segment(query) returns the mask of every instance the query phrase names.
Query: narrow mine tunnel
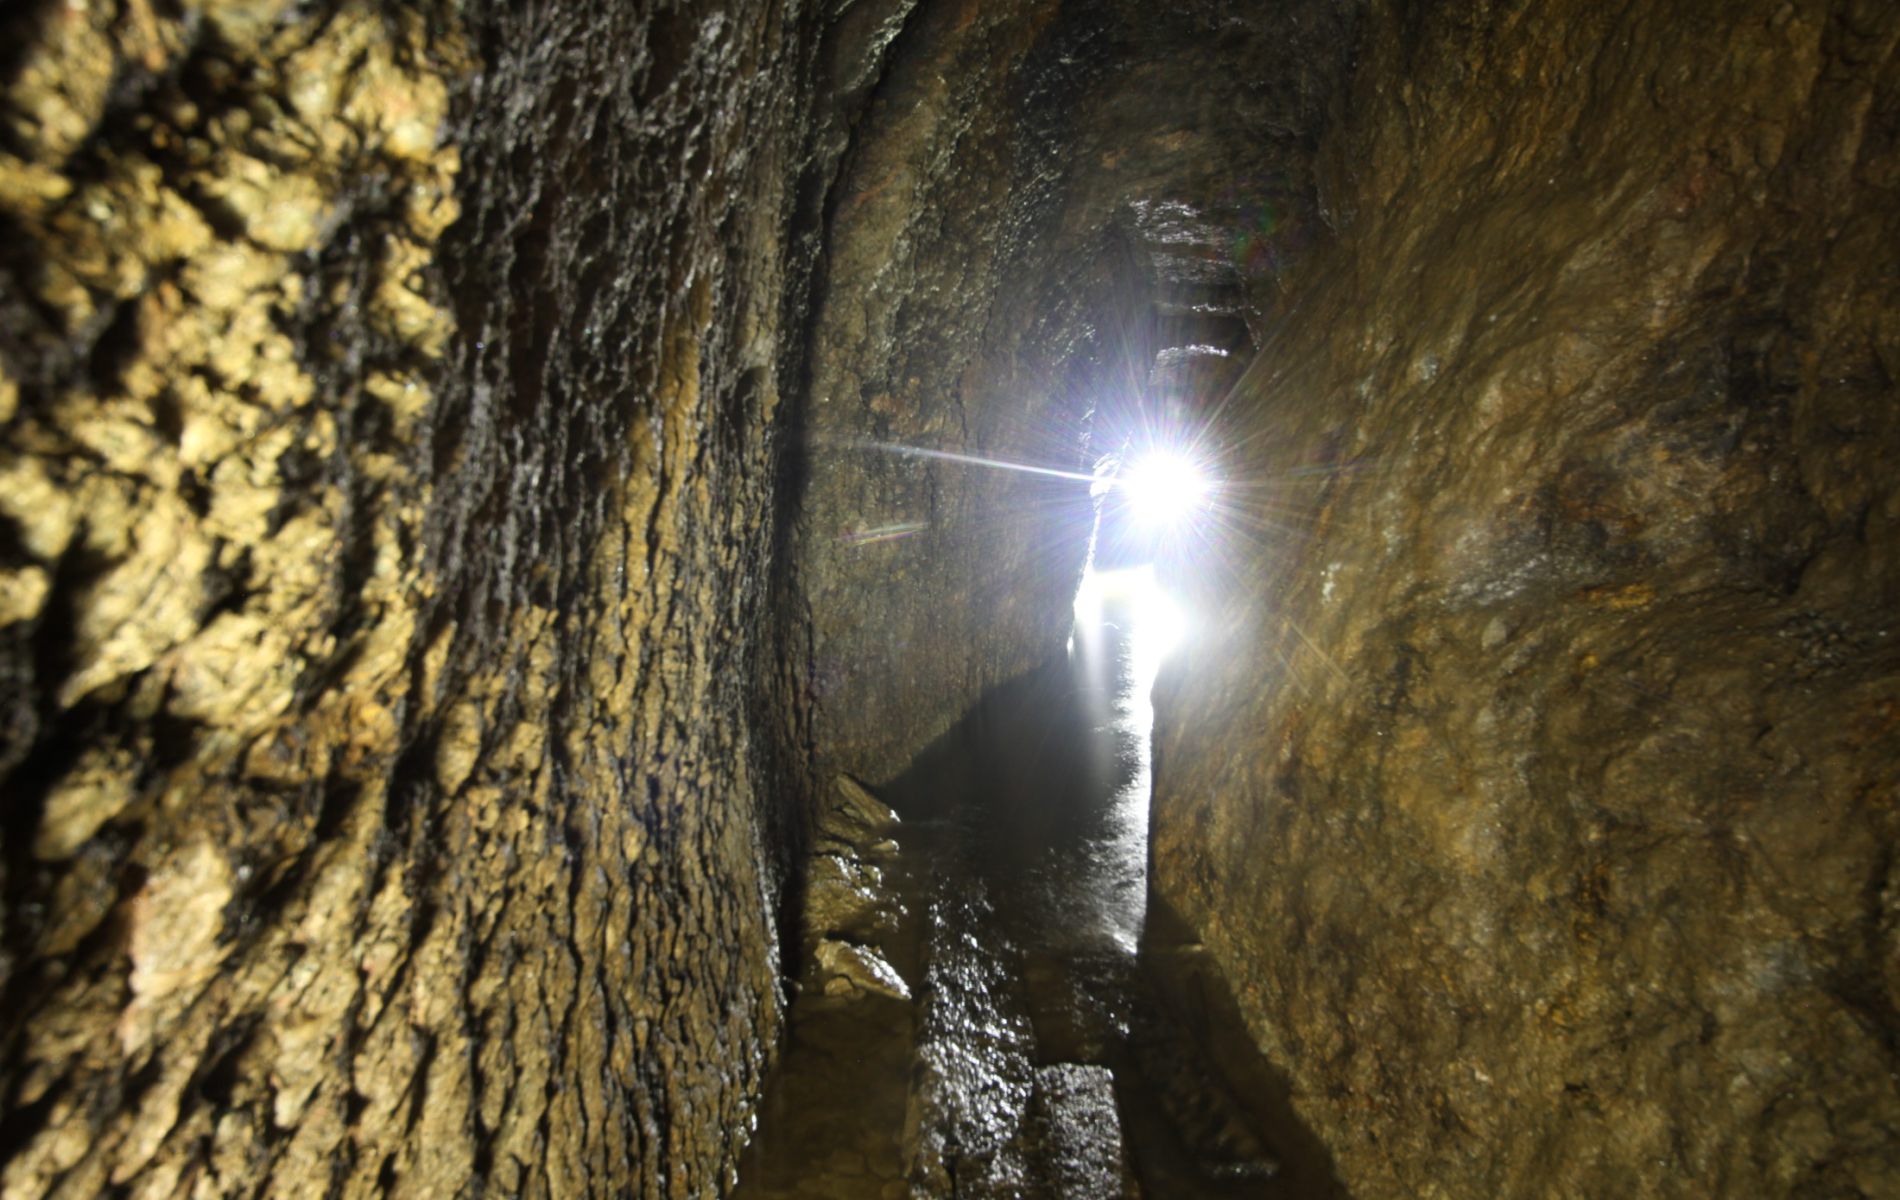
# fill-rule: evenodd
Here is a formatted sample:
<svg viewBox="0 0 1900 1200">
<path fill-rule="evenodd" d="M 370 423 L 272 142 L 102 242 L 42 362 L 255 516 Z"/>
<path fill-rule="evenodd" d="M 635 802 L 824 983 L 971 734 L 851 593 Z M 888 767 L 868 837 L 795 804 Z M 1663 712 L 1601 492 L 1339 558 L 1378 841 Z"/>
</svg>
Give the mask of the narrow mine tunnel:
<svg viewBox="0 0 1900 1200">
<path fill-rule="evenodd" d="M 0 1196 L 841 1197 L 1900 1197 L 1900 8 L 1881 0 L 1182 0 L 618 0 L 14 0 L 0 25 Z"/>
</svg>

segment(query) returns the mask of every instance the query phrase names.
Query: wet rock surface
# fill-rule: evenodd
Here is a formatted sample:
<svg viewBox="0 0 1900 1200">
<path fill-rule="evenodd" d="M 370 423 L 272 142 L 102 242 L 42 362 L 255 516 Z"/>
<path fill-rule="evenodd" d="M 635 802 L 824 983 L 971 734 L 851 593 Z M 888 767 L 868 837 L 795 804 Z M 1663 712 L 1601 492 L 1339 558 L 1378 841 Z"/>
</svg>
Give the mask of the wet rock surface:
<svg viewBox="0 0 1900 1200">
<path fill-rule="evenodd" d="M 1895 329 L 1900 17 L 1886 5 L 1775 2 L 1702 9 L 1490 5 L 1375 6 L 1351 98 L 1324 153 L 1323 192 L 1337 236 L 1294 279 L 1258 363 L 1229 405 L 1236 497 L 1219 572 L 1200 574 L 1209 626 L 1160 694 L 1155 881 L 1231 979 L 1247 1020 L 1355 1195 L 1884 1196 L 1900 1190 L 1895 1042 L 1896 646 Z"/>
<path fill-rule="evenodd" d="M 1130 196 L 1219 188 L 1192 123 L 1234 137 L 1281 120 L 1276 155 L 1301 140 L 1267 87 L 1246 104 L 1159 105 L 1131 154 L 1086 96 L 1126 89 L 1132 58 L 1168 23 L 1169 80 L 1184 79 L 1203 32 L 1239 62 L 1297 44 L 1216 11 L 863 0 L 816 5 L 26 0 L 0 20 L 0 773 L 5 785 L 0 993 L 14 1019 L 0 1043 L 0 1166 L 8 1195 L 185 1192 L 710 1195 L 723 1187 L 779 1030 L 780 969 L 827 962 L 844 1000 L 899 1004 L 889 956 L 867 957 L 896 918 L 873 902 L 886 850 L 823 860 L 793 885 L 835 767 L 887 778 L 989 685 L 1059 648 L 1091 518 L 1086 482 L 988 476 L 867 457 L 865 439 L 1081 466 L 1091 404 L 1116 371 L 1117 314 L 1149 312 L 1155 222 L 1131 234 Z M 833 936 L 803 945 L 791 902 L 804 894 L 835 905 Z"/>
<path fill-rule="evenodd" d="M 818 818 L 801 918 L 801 963 L 787 1020 L 786 1049 L 760 1105 L 759 1127 L 740 1165 L 738 1198 L 881 1198 L 906 1196 L 902 1126 L 915 1050 L 914 982 L 920 978 L 915 855 L 905 852 L 916 836 L 882 801 L 847 776 L 834 778 Z"/>
<path fill-rule="evenodd" d="M 0 1141 L 6 1195 L 716 1194 L 730 1172 L 778 1025 L 774 860 L 760 834 L 762 741 L 746 681 L 765 642 L 778 309 L 789 267 L 780 253 L 805 49 L 780 5 L 689 4 L 651 15 L 628 5 L 151 3 L 10 5 L 0 113 L 0 678 L 0 771 L 5 773 Z"/>
<path fill-rule="evenodd" d="M 819 817 L 813 858 L 806 873 L 803 924 L 805 957 L 811 963 L 806 983 L 833 997 L 883 996 L 900 1001 L 911 1000 L 909 986 L 889 960 L 894 957 L 912 958 L 904 936 L 908 894 L 899 844 L 894 839 L 900 823 L 895 813 L 850 777 L 835 779 L 830 802 Z"/>
<path fill-rule="evenodd" d="M 740 1197 L 1330 1196 L 1324 1165 L 1279 1153 L 1269 1099 L 1238 1067 L 1257 1058 L 1236 1016 L 1178 988 L 1157 987 L 1147 962 L 1180 981 L 1195 977 L 1170 965 L 1183 951 L 1172 934 L 1155 942 L 1152 961 L 1136 954 L 1143 925 L 1147 709 L 1131 672 L 1108 678 L 1088 660 L 1061 664 L 999 688 L 915 763 L 886 793 L 906 813 L 888 877 L 903 897 L 907 920 L 873 947 L 904 974 L 915 1003 L 901 1004 L 876 989 L 831 989 L 823 965 L 808 973 L 789 1013 L 789 1043 L 762 1102 L 759 1134 L 741 1168 Z"/>
<path fill-rule="evenodd" d="M 1036 1193 L 1051 1196 L 1139 1196 L 1128 1168 L 1120 1135 L 1112 1073 L 1106 1067 L 1061 1064 L 1038 1069 L 1034 1076 L 1023 1139 L 1036 1149 L 1039 1165 Z"/>
</svg>

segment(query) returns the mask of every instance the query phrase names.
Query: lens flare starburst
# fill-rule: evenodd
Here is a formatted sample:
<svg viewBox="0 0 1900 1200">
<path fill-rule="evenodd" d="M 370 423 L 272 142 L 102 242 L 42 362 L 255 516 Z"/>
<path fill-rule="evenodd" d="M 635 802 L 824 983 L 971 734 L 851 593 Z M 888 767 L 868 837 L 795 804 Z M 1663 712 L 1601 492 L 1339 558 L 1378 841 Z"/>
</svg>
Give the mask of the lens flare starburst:
<svg viewBox="0 0 1900 1200">
<path fill-rule="evenodd" d="M 1208 501 L 1212 483 L 1199 465 L 1180 451 L 1157 449 L 1143 454 L 1128 467 L 1119 481 L 1131 515 L 1137 523 L 1151 530 L 1165 530 L 1175 528 L 1201 511 Z"/>
</svg>

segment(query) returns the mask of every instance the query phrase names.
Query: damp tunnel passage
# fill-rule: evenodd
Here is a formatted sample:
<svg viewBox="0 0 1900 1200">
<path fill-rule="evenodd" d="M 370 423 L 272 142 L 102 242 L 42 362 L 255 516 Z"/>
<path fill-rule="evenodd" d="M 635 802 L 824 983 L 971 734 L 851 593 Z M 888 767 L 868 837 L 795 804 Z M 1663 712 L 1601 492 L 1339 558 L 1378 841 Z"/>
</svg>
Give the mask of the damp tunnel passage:
<svg viewBox="0 0 1900 1200">
<path fill-rule="evenodd" d="M 1892 1200 L 1900 1186 L 1900 4 L 1876 0 L 12 0 L 0 5 L 0 1053 L 0 1198 L 207 1197 L 1260 1197 Z"/>
<path fill-rule="evenodd" d="M 982 476 L 1027 476 L 1066 500 L 1032 509 L 1090 518 L 1088 549 L 1062 654 L 985 692 L 967 714 L 875 793 L 841 775 L 816 824 L 785 1053 L 766 1085 L 757 1132 L 738 1173 L 741 1200 L 793 1197 L 1028 1196 L 1318 1197 L 1339 1194 L 1326 1157 L 1285 1103 L 1283 1078 L 1255 1051 L 1221 982 L 1190 935 L 1163 915 L 1148 923 L 1148 840 L 1155 678 L 1194 626 L 1166 579 L 1216 542 L 1232 501 L 1217 474 L 1210 415 L 1248 357 L 1245 326 L 1230 317 L 1204 263 L 1187 279 L 1172 265 L 1192 250 L 1186 205 L 1173 206 L 1171 237 L 1144 241 L 1147 288 L 1123 299 L 1118 341 L 1105 347 L 1086 448 L 1100 451 L 1091 472 L 878 442 L 842 448 Z M 855 540 L 854 551 L 886 540 L 881 529 Z"/>
<path fill-rule="evenodd" d="M 766 1086 L 757 1135 L 740 1167 L 738 1197 L 1028 1196 L 1319 1197 L 1338 1194 L 1308 1134 L 1289 1126 L 1276 1075 L 1253 1048 L 1197 947 L 1168 925 L 1150 932 L 1146 915 L 1150 689 L 1161 661 L 1182 635 L 1183 616 L 1156 585 L 1152 565 L 1089 574 L 1078 597 L 1072 654 L 994 690 L 879 794 L 891 807 L 845 783 L 821 824 L 807 911 L 812 962 L 790 1007 L 787 1050 Z"/>
</svg>

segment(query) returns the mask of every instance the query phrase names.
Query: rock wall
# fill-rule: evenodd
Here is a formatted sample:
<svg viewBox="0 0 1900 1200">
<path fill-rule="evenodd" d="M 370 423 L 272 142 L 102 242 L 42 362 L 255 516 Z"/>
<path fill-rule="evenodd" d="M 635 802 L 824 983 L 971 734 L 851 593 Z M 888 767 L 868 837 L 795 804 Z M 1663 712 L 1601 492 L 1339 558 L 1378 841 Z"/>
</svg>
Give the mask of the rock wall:
<svg viewBox="0 0 1900 1200">
<path fill-rule="evenodd" d="M 984 5 L 963 0 L 904 6 L 891 29 L 884 69 L 864 98 L 827 205 L 825 261 L 811 326 L 804 468 L 797 477 L 798 513 L 789 565 L 796 578 L 791 610 L 803 626 L 796 689 L 809 710 L 809 740 L 820 760 L 873 780 L 888 780 L 991 685 L 1060 652 L 1093 518 L 1087 483 L 904 453 L 916 449 L 1073 471 L 1083 468 L 1087 392 L 1068 377 L 1088 352 L 1091 293 L 1108 280 L 1086 256 L 1059 283 L 1035 268 L 1051 262 L 1054 163 L 1039 177 L 1026 130 L 1033 84 L 1061 10 L 1057 4 Z"/>
<path fill-rule="evenodd" d="M 787 251 L 813 51 L 812 16 L 777 4 L 127 2 L 11 5 L 0 111 L 0 771 L 5 786 L 0 1141 L 5 1195 L 712 1195 L 730 1171 L 778 1022 L 773 862 L 760 843 L 766 750 L 749 681 L 764 655 L 782 311 L 802 269 Z"/>
<path fill-rule="evenodd" d="M 1611 6 L 1554 2 L 1375 5 L 1350 98 L 1322 158 L 1331 243 L 1296 274 L 1268 346 L 1228 406 L 1233 442 L 1221 540 L 1178 571 L 1199 591 L 1200 637 L 1162 686 L 1154 849 L 1157 892 L 1194 924 L 1230 975 L 1256 1038 L 1289 1074 L 1295 1101 L 1355 1196 L 1888 1196 L 1900 1191 L 1900 873 L 1900 637 L 1900 497 L 1892 465 L 1900 451 L 1900 149 L 1900 9 L 1846 1 Z"/>
</svg>

